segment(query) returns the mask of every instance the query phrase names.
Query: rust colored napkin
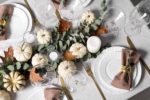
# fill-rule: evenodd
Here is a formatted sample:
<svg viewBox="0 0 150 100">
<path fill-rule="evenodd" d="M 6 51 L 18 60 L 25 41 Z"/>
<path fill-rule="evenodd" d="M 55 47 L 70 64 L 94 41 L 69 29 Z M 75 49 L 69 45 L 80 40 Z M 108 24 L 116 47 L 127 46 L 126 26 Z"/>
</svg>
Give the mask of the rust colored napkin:
<svg viewBox="0 0 150 100">
<path fill-rule="evenodd" d="M 130 90 L 130 89 L 132 85 L 132 74 L 133 70 L 132 72 L 132 67 L 138 62 L 140 58 L 140 54 L 132 50 L 127 49 L 123 49 L 122 52 L 122 62 L 121 71 L 116 75 L 111 84 L 115 87 L 122 89 L 129 90 Z"/>
<path fill-rule="evenodd" d="M 62 100 L 62 93 L 61 89 L 57 88 L 45 88 L 44 93 L 45 100 Z"/>
<path fill-rule="evenodd" d="M 6 29 L 11 16 L 13 12 L 13 6 L 11 5 L 0 5 L 0 32 L 1 32 L 0 36 L 0 40 L 4 40 L 7 39 L 7 34 L 6 33 L 7 29 Z"/>
</svg>

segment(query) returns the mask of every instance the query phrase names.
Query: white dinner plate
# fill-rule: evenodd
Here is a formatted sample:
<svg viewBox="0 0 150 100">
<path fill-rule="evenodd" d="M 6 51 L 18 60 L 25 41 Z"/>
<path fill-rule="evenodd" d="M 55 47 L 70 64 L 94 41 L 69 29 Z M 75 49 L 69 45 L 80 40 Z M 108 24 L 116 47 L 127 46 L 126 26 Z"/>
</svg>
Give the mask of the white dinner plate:
<svg viewBox="0 0 150 100">
<path fill-rule="evenodd" d="M 37 91 L 30 96 L 32 97 L 28 97 L 30 98 L 26 100 L 45 100 L 44 93 L 44 89 L 47 87 L 44 86 L 42 87 L 37 87 Z M 64 94 L 63 100 L 68 100 L 66 96 Z"/>
<path fill-rule="evenodd" d="M 9 36 L 7 40 L 1 41 L 0 42 L 0 50 L 1 48 L 0 55 L 4 49 L 5 51 L 9 46 L 14 45 L 22 41 L 23 39 L 24 32 L 25 33 L 31 31 L 32 27 L 32 17 L 29 11 L 22 5 L 15 3 L 9 3 L 14 6 L 14 9 L 11 19 L 8 29 L 8 34 Z"/>
<path fill-rule="evenodd" d="M 100 56 L 98 56 L 95 62 L 97 62 L 93 68 L 92 69 L 96 78 L 98 81 L 99 82 L 103 85 L 105 89 L 111 92 L 114 91 L 113 93 L 122 93 L 129 92 L 129 91 L 122 89 L 117 88 L 111 85 L 111 83 L 114 78 L 116 74 L 120 72 L 122 59 L 121 60 L 122 56 L 122 49 L 125 49 L 122 47 L 112 47 L 105 49 Z M 141 78 L 142 71 L 140 61 L 138 64 L 134 66 L 132 86 L 133 87 L 129 90 L 133 90 L 138 84 Z"/>
</svg>

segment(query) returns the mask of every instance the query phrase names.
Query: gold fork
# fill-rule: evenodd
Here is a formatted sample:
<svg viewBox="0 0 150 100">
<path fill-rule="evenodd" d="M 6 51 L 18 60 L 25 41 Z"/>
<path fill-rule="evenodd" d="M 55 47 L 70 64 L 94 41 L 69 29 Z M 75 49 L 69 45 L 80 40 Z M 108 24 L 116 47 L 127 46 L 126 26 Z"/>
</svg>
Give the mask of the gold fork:
<svg viewBox="0 0 150 100">
<path fill-rule="evenodd" d="M 95 78 L 91 69 L 91 67 L 87 66 L 89 67 L 85 68 L 86 71 L 89 76 L 91 77 L 95 84 L 99 92 L 103 99 L 104 100 L 106 100 L 106 98 L 103 92 L 102 91 L 101 87 L 99 86 Z"/>
</svg>

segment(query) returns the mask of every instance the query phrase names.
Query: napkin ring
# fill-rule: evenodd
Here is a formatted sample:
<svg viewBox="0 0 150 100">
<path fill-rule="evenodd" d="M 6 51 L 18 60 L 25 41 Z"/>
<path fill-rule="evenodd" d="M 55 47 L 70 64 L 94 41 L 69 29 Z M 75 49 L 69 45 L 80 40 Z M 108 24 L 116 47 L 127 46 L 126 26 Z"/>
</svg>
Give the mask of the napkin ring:
<svg viewBox="0 0 150 100">
<path fill-rule="evenodd" d="M 131 68 L 130 66 L 122 66 L 121 68 L 121 72 L 129 73 L 130 74 L 132 69 Z"/>
</svg>

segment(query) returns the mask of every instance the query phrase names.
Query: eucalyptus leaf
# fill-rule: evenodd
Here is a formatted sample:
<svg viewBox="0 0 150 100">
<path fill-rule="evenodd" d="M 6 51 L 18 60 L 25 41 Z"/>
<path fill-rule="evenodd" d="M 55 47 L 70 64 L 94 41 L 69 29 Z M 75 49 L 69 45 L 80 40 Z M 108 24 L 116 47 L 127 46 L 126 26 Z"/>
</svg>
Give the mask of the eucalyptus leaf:
<svg viewBox="0 0 150 100">
<path fill-rule="evenodd" d="M 56 40 L 58 41 L 60 38 L 60 34 L 58 32 L 57 35 Z"/>
<path fill-rule="evenodd" d="M 57 67 L 59 65 L 56 63 L 54 63 L 52 67 L 54 71 Z"/>
<path fill-rule="evenodd" d="M 70 40 L 67 40 L 66 42 L 69 47 L 70 45 Z"/>
<path fill-rule="evenodd" d="M 82 33 L 81 34 L 80 32 L 80 36 L 83 40 L 84 36 Z"/>
<path fill-rule="evenodd" d="M 92 28 L 95 30 L 99 29 L 98 28 L 96 24 L 92 24 Z"/>
<path fill-rule="evenodd" d="M 90 29 L 89 27 L 85 27 L 84 31 L 87 33 L 89 33 Z"/>
<path fill-rule="evenodd" d="M 101 24 L 101 20 L 100 19 L 96 19 L 98 20 L 95 20 L 95 24 L 100 25 Z"/>
<path fill-rule="evenodd" d="M 21 63 L 20 62 L 16 62 L 16 66 L 17 70 L 21 69 Z"/>
<path fill-rule="evenodd" d="M 62 49 L 62 50 L 66 50 L 67 49 L 67 45 L 64 45 Z"/>
<path fill-rule="evenodd" d="M 62 48 L 63 46 L 63 45 L 62 41 L 59 41 L 59 48 Z"/>
<path fill-rule="evenodd" d="M 47 51 L 51 52 L 55 50 L 55 47 L 52 45 L 50 45 L 47 47 Z"/>
<path fill-rule="evenodd" d="M 77 40 L 75 36 L 73 39 L 74 42 L 77 42 Z"/>
<path fill-rule="evenodd" d="M 1 69 L 0 69 L 0 74 L 5 75 L 6 73 L 3 68 L 3 70 Z"/>
<path fill-rule="evenodd" d="M 25 63 L 23 67 L 24 70 L 28 70 L 30 66 L 29 64 Z"/>
<path fill-rule="evenodd" d="M 14 65 L 8 65 L 7 68 L 9 71 L 14 71 L 15 70 Z"/>
<path fill-rule="evenodd" d="M 92 53 L 88 53 L 88 58 L 91 58 L 92 55 L 90 54 Z"/>
<path fill-rule="evenodd" d="M 63 32 L 63 35 L 61 39 L 64 39 L 67 33 L 65 32 Z"/>
<path fill-rule="evenodd" d="M 38 51 L 40 51 L 46 46 L 43 44 L 38 47 Z"/>
</svg>

